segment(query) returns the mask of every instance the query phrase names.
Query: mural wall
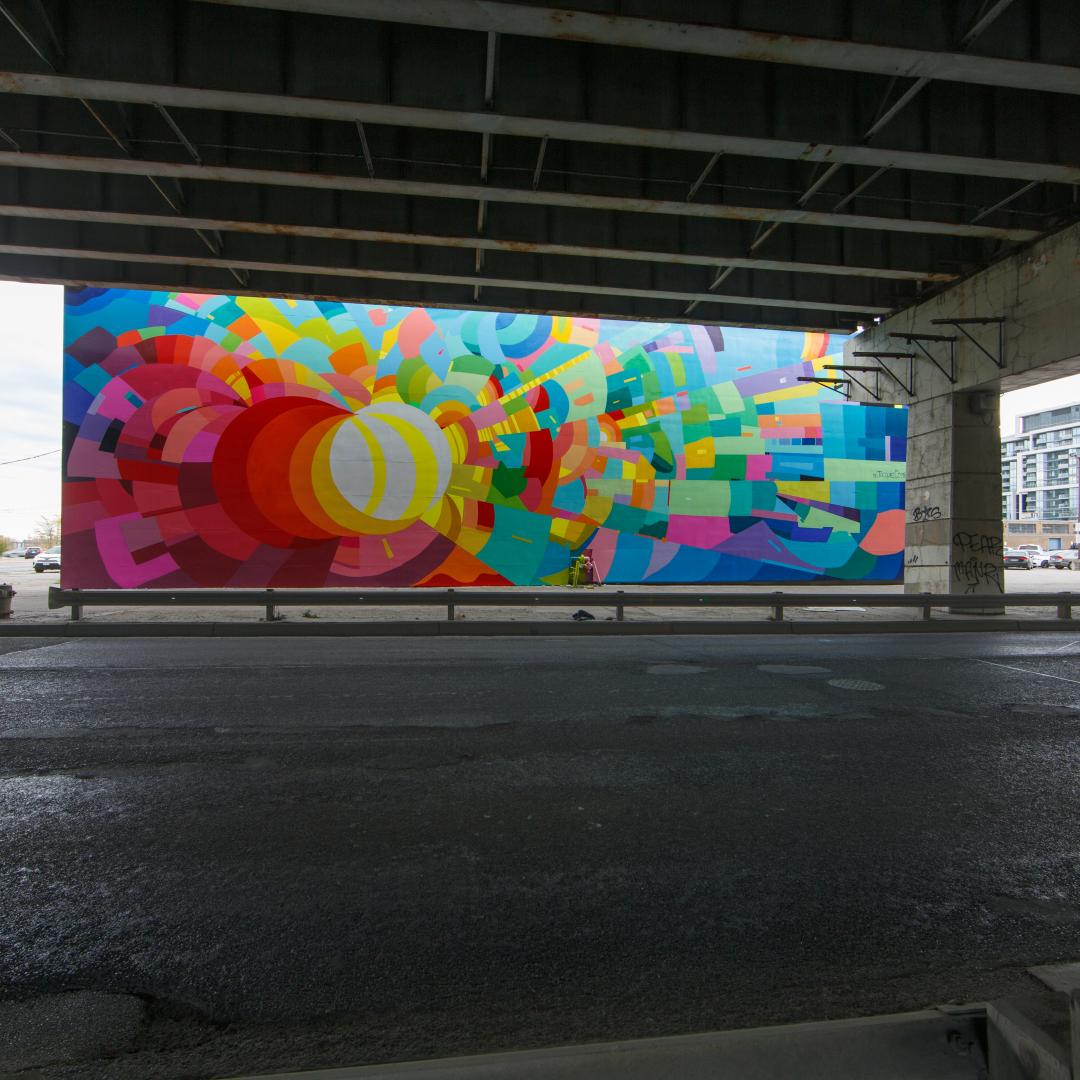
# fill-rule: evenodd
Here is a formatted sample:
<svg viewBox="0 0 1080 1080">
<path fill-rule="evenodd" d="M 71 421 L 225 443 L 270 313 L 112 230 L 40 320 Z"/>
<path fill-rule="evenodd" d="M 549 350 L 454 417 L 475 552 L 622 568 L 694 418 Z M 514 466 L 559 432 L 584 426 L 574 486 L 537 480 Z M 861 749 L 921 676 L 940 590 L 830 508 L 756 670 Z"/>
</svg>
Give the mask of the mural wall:
<svg viewBox="0 0 1080 1080">
<path fill-rule="evenodd" d="M 902 571 L 905 410 L 844 405 L 834 393 L 797 380 L 838 362 L 839 342 L 818 334 L 245 297 L 85 288 L 66 291 L 63 583 L 70 587 L 438 586 L 563 584 L 572 558 L 587 548 L 603 581 L 626 583 L 669 583 L 894 580 Z"/>
</svg>

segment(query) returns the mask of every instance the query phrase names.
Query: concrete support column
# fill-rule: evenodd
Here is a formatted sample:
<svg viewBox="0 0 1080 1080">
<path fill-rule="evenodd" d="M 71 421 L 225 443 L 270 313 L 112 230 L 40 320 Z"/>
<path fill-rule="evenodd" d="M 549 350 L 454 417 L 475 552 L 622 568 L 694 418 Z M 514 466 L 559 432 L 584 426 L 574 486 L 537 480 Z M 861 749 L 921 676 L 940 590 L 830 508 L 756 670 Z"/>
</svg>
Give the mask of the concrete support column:
<svg viewBox="0 0 1080 1080">
<path fill-rule="evenodd" d="M 997 385 L 979 390 L 947 393 L 919 400 L 910 406 L 907 478 L 907 520 L 905 542 L 905 592 L 955 593 L 998 596 L 1004 591 L 999 425 L 1000 397 Z M 988 606 L 987 614 L 1002 609 Z"/>
</svg>

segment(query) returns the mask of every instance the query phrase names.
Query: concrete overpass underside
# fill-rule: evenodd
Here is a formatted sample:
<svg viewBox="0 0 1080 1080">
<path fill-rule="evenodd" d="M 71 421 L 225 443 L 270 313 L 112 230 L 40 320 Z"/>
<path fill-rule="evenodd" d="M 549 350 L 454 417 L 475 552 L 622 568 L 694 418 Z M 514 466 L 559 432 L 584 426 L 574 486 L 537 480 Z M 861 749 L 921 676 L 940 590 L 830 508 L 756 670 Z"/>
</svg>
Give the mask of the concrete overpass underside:
<svg viewBox="0 0 1080 1080">
<path fill-rule="evenodd" d="M 1074 0 L 577 0 L 578 6 L 442 0 L 5 0 L 0 3 L 0 278 L 277 294 L 851 332 L 863 325 L 832 388 L 861 400 L 911 405 L 907 585 L 913 591 L 998 593 L 1003 587 L 996 395 L 1003 389 L 1070 372 L 1080 356 L 1077 274 L 1080 239 L 1080 45 Z"/>
<path fill-rule="evenodd" d="M 5 0 L 0 5 L 0 275 L 22 279 L 179 287 L 849 331 L 933 295 L 1080 217 L 1080 74 L 1073 0 L 818 0 L 578 0 L 577 7 L 450 0 Z"/>
</svg>

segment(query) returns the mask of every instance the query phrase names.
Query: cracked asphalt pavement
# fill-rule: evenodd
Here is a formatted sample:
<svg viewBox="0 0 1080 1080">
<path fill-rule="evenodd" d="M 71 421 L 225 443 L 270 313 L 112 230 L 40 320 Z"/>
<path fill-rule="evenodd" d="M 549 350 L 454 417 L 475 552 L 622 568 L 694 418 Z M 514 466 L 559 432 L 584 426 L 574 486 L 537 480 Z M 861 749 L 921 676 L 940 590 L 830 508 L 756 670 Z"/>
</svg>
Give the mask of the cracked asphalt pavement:
<svg viewBox="0 0 1080 1080">
<path fill-rule="evenodd" d="M 799 639 L 711 638 L 0 640 L 0 1074 L 48 1079 L 205 1077 L 439 1056 L 890 1012 L 1034 989 L 1025 966 L 1080 958 L 1080 643 L 1060 634 Z M 99 1012 L 116 1004 L 117 1030 L 51 1048 L 26 1033 L 88 1003 Z"/>
</svg>

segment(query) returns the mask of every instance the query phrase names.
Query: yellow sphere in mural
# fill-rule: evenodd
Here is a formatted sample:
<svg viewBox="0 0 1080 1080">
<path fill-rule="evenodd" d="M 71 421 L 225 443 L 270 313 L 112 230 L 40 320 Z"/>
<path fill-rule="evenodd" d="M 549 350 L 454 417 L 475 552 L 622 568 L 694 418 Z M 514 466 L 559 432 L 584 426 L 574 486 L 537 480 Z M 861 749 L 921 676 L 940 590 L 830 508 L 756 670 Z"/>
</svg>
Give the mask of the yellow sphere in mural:
<svg viewBox="0 0 1080 1080">
<path fill-rule="evenodd" d="M 342 526 L 358 532 L 391 533 L 420 517 L 441 499 L 449 483 L 452 460 L 450 447 L 442 430 L 425 412 L 400 402 L 386 401 L 367 406 L 333 427 L 325 436 L 317 452 L 313 471 L 316 491 L 325 511 Z"/>
</svg>

